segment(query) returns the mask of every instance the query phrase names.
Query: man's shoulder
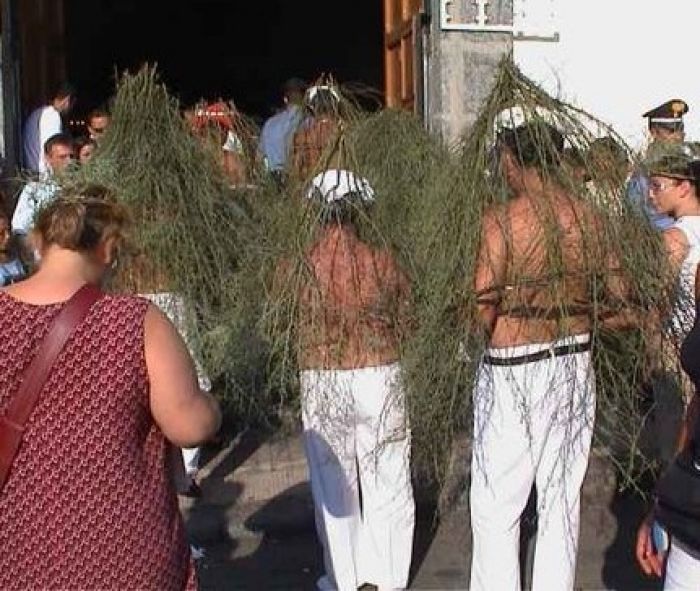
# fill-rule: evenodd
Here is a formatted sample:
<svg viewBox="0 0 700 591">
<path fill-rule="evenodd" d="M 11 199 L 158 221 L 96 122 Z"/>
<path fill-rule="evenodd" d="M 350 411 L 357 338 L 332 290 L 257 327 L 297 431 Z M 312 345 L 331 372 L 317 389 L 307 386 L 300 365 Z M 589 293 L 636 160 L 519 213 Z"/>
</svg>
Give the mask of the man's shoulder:
<svg viewBox="0 0 700 591">
<path fill-rule="evenodd" d="M 44 105 L 34 108 L 27 117 L 27 121 L 34 119 L 38 119 L 42 114 L 46 108 L 47 106 L 45 105 Z"/>
<path fill-rule="evenodd" d="M 46 105 L 39 108 L 41 118 L 56 118 L 60 119 L 60 113 L 56 108 L 51 105 Z"/>
<path fill-rule="evenodd" d="M 23 191 L 34 191 L 47 192 L 54 193 L 59 187 L 55 179 L 45 173 L 36 177 L 32 180 L 30 180 L 24 185 Z"/>
<path fill-rule="evenodd" d="M 515 198 L 507 202 L 499 203 L 494 203 L 486 207 L 483 212 L 482 219 L 482 225 L 487 226 L 495 224 L 502 224 L 503 221 L 513 214 L 520 206 Z"/>
<path fill-rule="evenodd" d="M 294 131 L 293 136 L 293 140 L 295 144 L 309 143 L 312 136 L 312 130 L 308 126 L 302 125 Z"/>
<path fill-rule="evenodd" d="M 289 116 L 288 112 L 286 109 L 276 113 L 267 119 L 263 125 L 263 129 L 276 126 L 285 121 Z"/>
<path fill-rule="evenodd" d="M 33 180 L 26 183 L 22 189 L 20 193 L 19 200 L 26 199 L 34 195 L 39 191 L 42 184 L 40 181 Z"/>
<path fill-rule="evenodd" d="M 399 268 L 396 257 L 390 248 L 386 247 L 373 247 L 365 243 L 360 243 L 358 255 L 374 265 L 380 272 L 391 272 L 395 271 Z"/>
<path fill-rule="evenodd" d="M 38 107 L 31 112 L 27 117 L 25 121 L 24 126 L 23 132 L 25 139 L 28 137 L 33 137 L 37 135 L 39 130 L 39 121 L 44 107 Z"/>
<path fill-rule="evenodd" d="M 22 190 L 19 199 L 21 201 L 28 201 L 32 203 L 40 203 L 51 198 L 57 193 L 60 188 L 58 184 L 52 179 L 46 180 L 36 180 L 28 182 Z"/>
</svg>

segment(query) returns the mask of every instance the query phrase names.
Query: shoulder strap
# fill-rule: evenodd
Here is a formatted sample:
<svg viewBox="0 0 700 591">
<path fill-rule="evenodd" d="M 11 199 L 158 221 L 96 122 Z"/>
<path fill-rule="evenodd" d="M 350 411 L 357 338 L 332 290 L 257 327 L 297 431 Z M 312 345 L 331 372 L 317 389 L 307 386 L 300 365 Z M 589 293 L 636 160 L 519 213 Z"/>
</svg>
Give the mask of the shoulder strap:
<svg viewBox="0 0 700 591">
<path fill-rule="evenodd" d="M 11 424 L 16 428 L 23 430 L 37 402 L 41 391 L 55 362 L 66 343 L 77 327 L 87 315 L 93 304 L 102 297 L 102 293 L 97 287 L 87 284 L 82 287 L 70 298 L 53 323 L 26 372 L 18 391 L 13 398 L 4 417 L 6 422 Z"/>
</svg>

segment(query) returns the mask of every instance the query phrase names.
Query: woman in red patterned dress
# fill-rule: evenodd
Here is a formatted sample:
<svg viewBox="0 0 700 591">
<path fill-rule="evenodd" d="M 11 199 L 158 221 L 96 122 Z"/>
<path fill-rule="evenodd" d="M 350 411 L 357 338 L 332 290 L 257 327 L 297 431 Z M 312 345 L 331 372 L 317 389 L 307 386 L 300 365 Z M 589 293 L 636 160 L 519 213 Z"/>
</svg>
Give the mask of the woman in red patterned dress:
<svg viewBox="0 0 700 591">
<path fill-rule="evenodd" d="M 220 426 L 220 412 L 213 398 L 199 390 L 192 361 L 180 336 L 163 314 L 145 300 L 129 296 L 105 295 L 96 303 L 64 347 L 45 384 L 25 430 L 23 441 L 0 497 L 0 589 L 135 589 L 182 590 L 196 587 L 194 571 L 167 464 L 169 446 L 193 447 L 207 440 Z M 63 194 L 39 214 L 35 236 L 42 263 L 35 276 L 0 291 L 0 413 L 4 413 L 38 347 L 66 300 L 85 283 L 100 284 L 116 259 L 126 219 L 124 211 L 110 200 L 104 189 L 95 186 L 76 194 Z"/>
</svg>

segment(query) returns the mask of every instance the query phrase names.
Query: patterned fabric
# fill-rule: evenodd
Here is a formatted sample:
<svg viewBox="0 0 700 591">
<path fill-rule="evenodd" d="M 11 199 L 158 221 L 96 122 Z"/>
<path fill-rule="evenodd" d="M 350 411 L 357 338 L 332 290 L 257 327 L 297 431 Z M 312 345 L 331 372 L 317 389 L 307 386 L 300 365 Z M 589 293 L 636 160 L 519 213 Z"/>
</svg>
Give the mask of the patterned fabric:
<svg viewBox="0 0 700 591">
<path fill-rule="evenodd" d="M 5 488 L 0 493 L 0 589 L 141 589 L 178 590 L 196 588 L 194 572 L 174 490 L 166 468 L 167 442 L 150 415 L 147 369 L 145 364 L 143 326 L 148 303 L 136 297 L 105 296 L 93 309 L 62 351 L 34 410 Z M 0 412 L 4 412 L 26 368 L 63 304 L 37 306 L 23 303 L 0 291 Z"/>
</svg>

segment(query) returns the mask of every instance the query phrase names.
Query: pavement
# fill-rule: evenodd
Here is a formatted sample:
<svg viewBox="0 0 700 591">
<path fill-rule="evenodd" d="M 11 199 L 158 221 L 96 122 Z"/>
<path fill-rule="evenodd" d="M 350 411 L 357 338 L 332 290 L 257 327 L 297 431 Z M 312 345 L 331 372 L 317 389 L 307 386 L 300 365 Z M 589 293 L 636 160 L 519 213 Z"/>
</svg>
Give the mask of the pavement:
<svg viewBox="0 0 700 591">
<path fill-rule="evenodd" d="M 209 457 L 199 474 L 202 496 L 196 499 L 179 499 L 192 543 L 205 549 L 205 557 L 198 562 L 201 590 L 313 590 L 315 581 L 322 574 L 322 558 L 314 527 L 314 514 L 300 434 L 270 435 L 249 431 L 243 433 L 223 448 L 209 452 Z M 608 589 L 641 591 L 661 589 L 658 583 L 644 578 L 633 563 L 634 536 L 645 506 L 635 494 L 619 492 L 614 472 L 602 455 L 594 452 L 582 493 L 582 514 L 576 588 L 589 591 Z M 468 570 L 471 548 L 468 508 L 464 491 L 451 500 L 452 508 L 442 512 L 438 519 L 434 502 L 416 486 L 417 519 L 410 589 L 431 590 L 468 590 Z M 536 527 L 532 504 L 521 522 L 521 562 L 526 565 L 523 574 L 524 588 L 528 588 Z"/>
</svg>

